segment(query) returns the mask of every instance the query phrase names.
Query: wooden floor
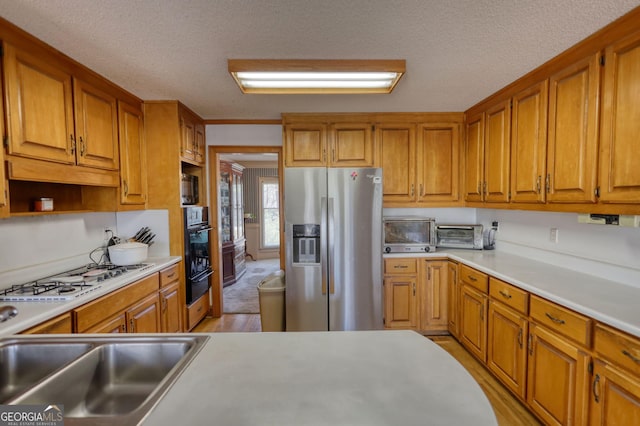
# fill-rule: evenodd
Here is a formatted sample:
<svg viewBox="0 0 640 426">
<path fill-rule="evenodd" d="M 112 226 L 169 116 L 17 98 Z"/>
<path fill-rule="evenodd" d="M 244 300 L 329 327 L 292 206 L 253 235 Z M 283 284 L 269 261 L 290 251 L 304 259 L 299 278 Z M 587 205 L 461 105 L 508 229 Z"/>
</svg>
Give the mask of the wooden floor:
<svg viewBox="0 0 640 426">
<path fill-rule="evenodd" d="M 453 338 L 449 336 L 434 336 L 429 338 L 439 345 L 454 357 L 464 366 L 480 385 L 493 407 L 499 426 L 537 426 L 542 424 L 499 382 L 468 352 Z M 226 314 L 219 318 L 205 318 L 192 332 L 261 332 L 260 314 Z"/>
</svg>

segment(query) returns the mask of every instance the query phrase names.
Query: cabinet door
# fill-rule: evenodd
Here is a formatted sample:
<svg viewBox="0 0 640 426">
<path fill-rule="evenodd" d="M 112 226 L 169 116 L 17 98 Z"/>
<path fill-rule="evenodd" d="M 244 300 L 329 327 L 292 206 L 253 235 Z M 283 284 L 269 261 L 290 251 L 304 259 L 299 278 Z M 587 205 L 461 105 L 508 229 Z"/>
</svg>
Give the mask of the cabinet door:
<svg viewBox="0 0 640 426">
<path fill-rule="evenodd" d="M 157 333 L 161 331 L 160 318 L 159 295 L 154 293 L 126 311 L 127 327 L 127 331 L 133 333 Z"/>
<path fill-rule="evenodd" d="M 484 163 L 484 113 L 480 113 L 467 118 L 467 125 L 465 153 L 466 160 L 465 165 L 465 194 L 466 201 L 483 202 Z"/>
<path fill-rule="evenodd" d="M 190 118 L 183 115 L 180 118 L 181 140 L 181 155 L 183 159 L 188 160 L 194 161 L 196 159 L 195 144 L 195 124 Z"/>
<path fill-rule="evenodd" d="M 510 100 L 506 100 L 487 110 L 485 115 L 484 164 L 484 171 L 485 179 L 483 185 L 484 201 L 489 202 L 509 202 L 510 150 L 510 125 L 511 121 L 510 110 Z"/>
<path fill-rule="evenodd" d="M 588 392 L 588 368 L 589 358 L 588 354 L 575 345 L 535 324 L 530 324 L 528 369 L 527 402 L 530 408 L 548 425 L 580 425 L 585 424 Z"/>
<path fill-rule="evenodd" d="M 550 77 L 549 90 L 549 118 L 547 164 L 547 202 L 552 203 L 570 202 L 575 203 L 592 203 L 596 201 L 595 193 L 597 170 L 598 118 L 598 106 L 600 73 L 599 59 L 601 54 L 597 53 L 569 67 Z"/>
<path fill-rule="evenodd" d="M 72 333 L 72 321 L 70 313 L 65 313 L 35 326 L 24 331 L 20 334 L 68 334 Z"/>
<path fill-rule="evenodd" d="M 604 82 L 600 140 L 600 201 L 607 202 L 640 203 L 640 163 L 638 155 L 638 141 L 640 141 L 640 108 L 637 103 L 640 93 L 640 32 L 608 47 L 605 52 Z"/>
<path fill-rule="evenodd" d="M 285 166 L 290 167 L 302 167 L 325 166 L 327 163 L 327 127 L 324 123 L 308 123 L 304 124 L 289 124 L 285 126 L 284 144 L 285 156 Z"/>
<path fill-rule="evenodd" d="M 331 167 L 374 167 L 373 127 L 372 123 L 335 123 L 330 126 Z"/>
<path fill-rule="evenodd" d="M 7 131 L 9 138 L 8 153 L 13 154 L 71 164 L 75 164 L 72 88 L 72 80 L 70 75 L 49 61 L 37 58 L 19 50 L 4 42 L 5 91 L 7 110 Z"/>
<path fill-rule="evenodd" d="M 94 326 L 83 332 L 88 334 L 117 333 L 123 333 L 127 332 L 127 324 L 125 312 L 120 314 L 112 317 L 102 321 Z"/>
<path fill-rule="evenodd" d="M 548 81 L 546 80 L 517 94 L 513 99 L 512 117 L 511 160 L 511 189 L 513 202 L 536 203 L 544 203 L 546 192 L 544 186 L 546 174 L 547 122 L 548 92 Z"/>
<path fill-rule="evenodd" d="M 117 105 L 115 97 L 80 80 L 74 78 L 74 101 L 76 152 L 77 164 L 87 166 L 111 170 L 119 170 Z"/>
<path fill-rule="evenodd" d="M 179 282 L 175 281 L 162 289 L 160 293 L 161 301 L 162 323 L 162 332 L 169 333 L 178 333 L 182 332 L 182 316 L 181 314 L 182 308 L 179 295 Z"/>
<path fill-rule="evenodd" d="M 460 341 L 470 352 L 483 362 L 486 362 L 486 339 L 487 329 L 486 325 L 487 309 L 487 296 L 466 285 L 462 285 L 460 296 Z"/>
<path fill-rule="evenodd" d="M 420 125 L 418 129 L 417 150 L 417 175 L 416 184 L 418 188 L 418 202 L 431 202 L 454 201 L 459 200 L 459 184 L 460 178 L 459 161 L 460 151 L 459 123 L 430 123 Z"/>
<path fill-rule="evenodd" d="M 195 161 L 201 164 L 205 162 L 206 154 L 205 126 L 202 124 L 195 124 L 195 137 L 194 141 L 195 145 Z"/>
<path fill-rule="evenodd" d="M 140 109 L 126 103 L 118 101 L 119 115 L 120 155 L 120 173 L 121 179 L 120 200 L 122 204 L 140 204 L 144 205 L 146 200 L 146 182 L 147 177 L 146 162 L 146 150 L 144 138 L 143 121 L 143 114 Z"/>
<path fill-rule="evenodd" d="M 384 279 L 385 295 L 385 328 L 415 329 L 417 326 L 417 299 L 416 295 L 417 287 L 417 279 L 414 275 L 409 277 L 388 277 Z"/>
<path fill-rule="evenodd" d="M 415 126 L 411 124 L 376 124 L 376 142 L 380 149 L 381 166 L 384 170 L 383 189 L 383 203 L 401 202 L 400 203 L 412 202 L 416 200 L 415 174 L 416 154 Z"/>
<path fill-rule="evenodd" d="M 426 276 L 426 280 L 420 294 L 421 316 L 420 321 L 420 329 L 426 331 L 446 331 L 448 327 L 448 318 L 447 301 L 448 295 L 447 291 L 448 277 L 448 261 L 424 261 L 423 264 L 426 270 L 421 273 L 422 277 Z"/>
<path fill-rule="evenodd" d="M 487 364 L 490 370 L 513 392 L 524 399 L 526 391 L 526 364 L 527 360 L 526 339 L 528 335 L 528 322 L 526 318 L 522 317 L 514 311 L 492 300 L 489 303 L 487 357 Z"/>
<path fill-rule="evenodd" d="M 594 373 L 592 379 L 590 403 L 590 424 L 595 426 L 636 425 L 640 424 L 640 382 L 638 378 L 600 360 L 595 360 L 594 365 Z"/>
<path fill-rule="evenodd" d="M 448 286 L 447 290 L 448 294 L 447 302 L 448 308 L 448 329 L 451 334 L 459 340 L 459 293 L 458 270 L 458 264 L 454 262 L 448 261 L 448 272 L 447 276 Z"/>
</svg>

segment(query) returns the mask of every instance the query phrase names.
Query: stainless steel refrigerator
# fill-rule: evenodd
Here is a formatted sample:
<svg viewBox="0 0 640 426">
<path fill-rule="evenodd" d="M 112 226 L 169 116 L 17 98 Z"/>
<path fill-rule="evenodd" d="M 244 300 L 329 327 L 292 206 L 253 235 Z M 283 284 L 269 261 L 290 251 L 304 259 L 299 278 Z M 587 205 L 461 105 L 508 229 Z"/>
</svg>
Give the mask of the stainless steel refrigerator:
<svg viewBox="0 0 640 426">
<path fill-rule="evenodd" d="M 374 168 L 285 168 L 284 196 L 286 272 L 286 331 L 344 330 L 367 330 L 383 328 L 382 285 L 382 170 Z"/>
</svg>

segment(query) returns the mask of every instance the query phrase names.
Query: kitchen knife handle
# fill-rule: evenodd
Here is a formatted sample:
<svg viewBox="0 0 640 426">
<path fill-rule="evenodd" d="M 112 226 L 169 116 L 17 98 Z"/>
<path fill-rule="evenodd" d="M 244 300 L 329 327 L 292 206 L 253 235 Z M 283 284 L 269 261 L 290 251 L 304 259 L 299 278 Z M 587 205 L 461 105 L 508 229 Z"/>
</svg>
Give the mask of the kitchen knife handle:
<svg viewBox="0 0 640 426">
<path fill-rule="evenodd" d="M 321 267 L 321 289 L 322 295 L 326 295 L 327 291 L 327 270 L 326 266 L 327 258 L 326 254 L 327 252 L 327 198 L 322 196 L 321 201 Z"/>
<path fill-rule="evenodd" d="M 328 231 L 327 235 L 328 243 L 329 267 L 329 294 L 335 294 L 335 273 L 334 244 L 335 238 L 333 238 L 335 234 L 334 209 L 334 202 L 333 198 L 328 198 Z"/>
</svg>

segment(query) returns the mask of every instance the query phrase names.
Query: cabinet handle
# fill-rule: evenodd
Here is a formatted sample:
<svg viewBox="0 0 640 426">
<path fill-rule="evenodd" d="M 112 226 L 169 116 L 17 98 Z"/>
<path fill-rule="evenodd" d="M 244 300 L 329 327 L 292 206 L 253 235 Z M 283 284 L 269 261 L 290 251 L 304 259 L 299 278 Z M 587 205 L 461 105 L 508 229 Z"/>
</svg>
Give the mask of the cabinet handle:
<svg viewBox="0 0 640 426">
<path fill-rule="evenodd" d="M 128 194 L 128 185 L 126 180 L 123 181 L 124 191 L 124 195 L 127 196 Z"/>
<path fill-rule="evenodd" d="M 546 192 L 549 193 L 550 193 L 550 174 L 547 174 L 545 181 Z"/>
<path fill-rule="evenodd" d="M 487 181 L 484 181 L 483 186 L 483 193 L 486 199 L 487 193 Z"/>
<path fill-rule="evenodd" d="M 83 139 L 81 135 L 79 139 L 80 145 L 80 155 L 83 156 L 85 155 L 85 144 Z"/>
<path fill-rule="evenodd" d="M 173 273 L 167 275 L 167 278 L 173 278 L 175 276 L 175 272 L 171 272 Z"/>
<path fill-rule="evenodd" d="M 511 299 L 512 297 L 513 296 L 507 293 L 502 290 L 499 291 L 499 292 L 503 297 L 507 299 Z"/>
<path fill-rule="evenodd" d="M 415 193 L 415 191 L 414 184 L 411 184 L 411 188 L 410 193 L 411 197 L 413 197 Z"/>
<path fill-rule="evenodd" d="M 336 160 L 335 149 L 334 147 L 332 150 L 332 162 L 334 162 L 335 164 Z"/>
<path fill-rule="evenodd" d="M 532 337 L 532 333 L 529 333 L 528 339 L 528 343 L 529 355 L 532 356 L 533 356 L 533 346 Z"/>
<path fill-rule="evenodd" d="M 480 195 L 482 195 L 482 182 L 478 182 L 478 188 L 477 193 Z"/>
<path fill-rule="evenodd" d="M 555 323 L 561 325 L 565 324 L 565 321 L 561 319 L 555 317 L 548 313 L 545 313 L 546 316 Z"/>
<path fill-rule="evenodd" d="M 468 279 L 473 282 L 476 282 L 477 280 L 478 279 L 471 275 L 468 275 Z"/>
<path fill-rule="evenodd" d="M 133 318 L 131 319 L 130 320 L 130 331 L 131 333 L 135 333 L 135 329 L 134 322 Z"/>
<path fill-rule="evenodd" d="M 413 296 L 417 295 L 416 294 L 416 284 L 417 283 L 413 282 Z"/>
<path fill-rule="evenodd" d="M 76 144 L 73 133 L 72 135 L 71 133 L 70 137 L 71 147 L 71 154 L 75 154 L 76 148 Z"/>
<path fill-rule="evenodd" d="M 124 323 L 121 325 L 122 333 L 126 333 L 126 324 Z"/>
<path fill-rule="evenodd" d="M 326 149 L 324 149 L 323 152 L 323 162 L 327 163 L 326 162 L 327 158 L 326 152 Z"/>
<path fill-rule="evenodd" d="M 536 181 L 536 190 L 539 195 L 541 192 L 541 177 L 539 174 Z"/>
<path fill-rule="evenodd" d="M 519 329 L 518 338 L 518 343 L 520 348 L 522 349 L 523 347 L 523 339 L 522 341 L 523 333 L 523 329 L 521 328 Z"/>
<path fill-rule="evenodd" d="M 594 397 L 594 401 L 599 404 L 600 396 L 599 385 L 600 377 L 597 373 L 594 380 L 592 389 Z"/>
<path fill-rule="evenodd" d="M 428 274 L 427 278 L 430 282 L 431 278 L 431 269 L 429 266 L 427 270 L 428 273 L 427 276 Z"/>
<path fill-rule="evenodd" d="M 394 269 L 407 269 L 408 267 L 408 265 L 396 265 L 395 264 Z"/>
<path fill-rule="evenodd" d="M 640 363 L 640 358 L 637 357 L 632 354 L 628 351 L 626 350 L 622 350 L 622 354 L 626 356 L 636 363 Z"/>
<path fill-rule="evenodd" d="M 421 198 L 424 194 L 423 188 L 423 184 L 421 182 L 420 186 L 419 195 Z"/>
</svg>

